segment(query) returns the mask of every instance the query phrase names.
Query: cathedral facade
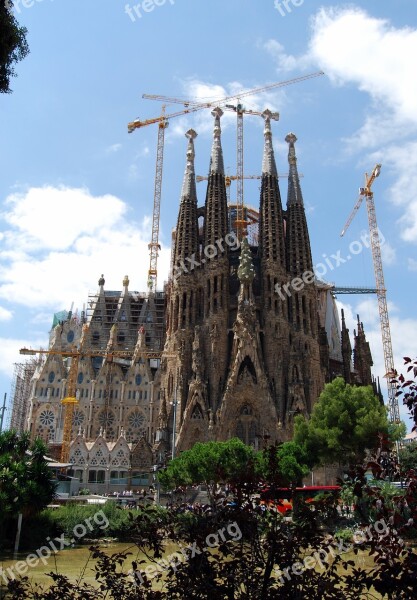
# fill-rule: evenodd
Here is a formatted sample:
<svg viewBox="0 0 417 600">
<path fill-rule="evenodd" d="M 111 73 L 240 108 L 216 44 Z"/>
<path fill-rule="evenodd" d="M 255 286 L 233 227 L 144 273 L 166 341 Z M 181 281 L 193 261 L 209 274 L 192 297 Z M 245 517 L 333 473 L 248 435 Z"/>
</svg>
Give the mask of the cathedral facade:
<svg viewBox="0 0 417 600">
<path fill-rule="evenodd" d="M 372 362 L 370 353 L 362 352 L 355 367 L 360 376 L 351 375 L 351 347 L 345 344 L 337 349 L 338 358 L 332 365 L 327 332 L 319 310 L 319 300 L 327 292 L 314 276 L 309 236 L 297 165 L 294 134 L 287 135 L 289 172 L 287 203 L 283 209 L 272 140 L 270 110 L 263 113 L 265 124 L 259 216 L 258 245 L 250 245 L 245 233 L 245 221 L 230 222 L 227 204 L 225 175 L 221 139 L 221 109 L 214 109 L 214 132 L 206 197 L 204 207 L 198 208 L 194 169 L 194 130 L 188 132 L 187 162 L 181 195 L 173 255 L 173 273 L 167 296 L 167 325 L 160 384 L 161 406 L 156 443 L 162 447 L 174 438 L 176 451 L 188 449 L 197 441 L 224 440 L 235 437 L 260 449 L 264 444 L 290 439 L 294 414 L 309 414 L 325 383 L 345 368 L 347 379 L 365 384 L 371 383 L 370 369 Z"/>
<path fill-rule="evenodd" d="M 358 323 L 352 362 L 352 347 L 343 317 L 341 328 L 329 285 L 316 280 L 295 150 L 296 135 L 287 135 L 289 169 L 287 199 L 283 207 L 272 141 L 271 112 L 264 111 L 264 143 L 259 210 L 259 227 L 256 244 L 245 235 L 245 215 L 228 208 L 221 136 L 221 110 L 213 110 L 214 128 L 205 206 L 198 206 L 194 165 L 196 132 L 187 131 L 186 166 L 172 251 L 172 271 L 164 292 L 139 293 L 129 290 L 129 279 L 124 277 L 122 291 L 105 291 L 105 279 L 100 277 L 98 292 L 89 298 L 87 310 L 79 316 L 68 315 L 53 326 L 46 358 L 33 375 L 30 393 L 25 405 L 25 428 L 46 440 L 52 450 L 62 444 L 64 417 L 62 401 L 65 396 L 72 349 L 83 348 L 78 360 L 77 404 L 74 410 L 70 461 L 77 476 L 98 491 L 145 484 L 153 466 L 200 441 L 225 440 L 236 437 L 260 450 L 267 444 L 291 439 L 294 415 L 309 414 L 326 382 L 341 374 L 349 383 L 372 384 L 371 369 L 372 359 L 362 323 Z"/>
</svg>

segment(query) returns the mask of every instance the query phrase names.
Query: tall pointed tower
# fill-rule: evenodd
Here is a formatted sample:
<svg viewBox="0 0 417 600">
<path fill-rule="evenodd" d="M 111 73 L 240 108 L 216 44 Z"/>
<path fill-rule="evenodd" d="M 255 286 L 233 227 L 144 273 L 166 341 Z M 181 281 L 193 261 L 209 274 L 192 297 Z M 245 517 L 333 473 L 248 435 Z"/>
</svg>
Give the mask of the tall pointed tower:
<svg viewBox="0 0 417 600">
<path fill-rule="evenodd" d="M 343 366 L 343 376 L 347 384 L 351 384 L 351 369 L 352 349 L 350 340 L 349 335 L 349 331 L 346 326 L 344 311 L 342 308 L 341 312 L 342 322 L 341 339 L 341 343 Z"/>
<path fill-rule="evenodd" d="M 197 202 L 194 161 L 195 157 L 194 140 L 198 134 L 191 129 L 185 134 L 188 140 L 186 156 L 186 167 L 182 186 L 173 256 L 173 278 L 167 313 L 167 335 L 162 362 L 161 410 L 168 411 L 170 418 L 160 414 L 159 422 L 166 424 L 165 431 L 158 431 L 157 439 L 167 442 L 170 434 L 174 440 L 180 430 L 188 394 L 188 382 L 192 375 L 191 364 L 193 333 L 198 316 L 199 297 L 196 292 L 194 263 L 199 257 Z"/>
<path fill-rule="evenodd" d="M 228 337 L 227 332 L 230 326 L 229 321 L 229 271 L 230 237 L 228 229 L 228 211 L 223 155 L 221 143 L 221 127 L 220 122 L 223 112 L 219 107 L 211 111 L 214 119 L 213 141 L 212 145 L 207 190 L 204 209 L 204 220 L 202 254 L 202 261 L 203 265 L 201 277 L 202 303 L 204 307 L 204 313 L 202 323 L 204 354 L 206 358 L 206 376 L 208 380 L 208 395 L 209 409 L 213 413 L 217 410 L 224 387 L 228 363 Z"/>
<path fill-rule="evenodd" d="M 297 159 L 295 149 L 296 136 L 291 132 L 285 139 L 289 146 L 288 157 L 289 168 L 286 235 L 286 254 L 288 275 L 291 285 L 288 301 L 288 319 L 290 327 L 290 361 L 288 367 L 288 399 L 285 411 L 289 419 L 297 412 L 309 413 L 324 384 L 325 376 L 320 361 L 319 335 L 320 325 L 317 309 L 318 299 L 313 267 L 309 236 L 297 166 Z"/>
<path fill-rule="evenodd" d="M 269 378 L 271 391 L 281 422 L 284 418 L 285 402 L 286 370 L 288 359 L 288 348 L 289 331 L 287 315 L 288 298 L 282 299 L 277 292 L 277 286 L 282 287 L 287 281 L 285 237 L 285 231 L 280 190 L 272 140 L 271 121 L 272 112 L 265 110 L 263 116 L 265 122 L 264 133 L 264 141 L 259 218 L 259 248 L 260 266 L 262 286 L 263 330 L 261 334 L 262 345 L 265 349 L 274 348 L 274 352 L 264 351 L 264 359 Z"/>
</svg>

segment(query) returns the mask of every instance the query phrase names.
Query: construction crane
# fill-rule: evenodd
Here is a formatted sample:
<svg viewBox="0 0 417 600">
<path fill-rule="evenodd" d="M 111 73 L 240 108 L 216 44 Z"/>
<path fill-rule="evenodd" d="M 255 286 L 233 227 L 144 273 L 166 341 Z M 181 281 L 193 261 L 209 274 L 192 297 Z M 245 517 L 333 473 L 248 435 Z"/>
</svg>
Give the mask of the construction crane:
<svg viewBox="0 0 417 600">
<path fill-rule="evenodd" d="M 150 265 L 148 275 L 148 289 L 156 291 L 157 277 L 157 259 L 160 248 L 159 241 L 159 230 L 160 214 L 161 192 L 163 172 L 164 135 L 169 119 L 208 108 L 218 106 L 237 112 L 238 126 L 237 171 L 240 176 L 238 180 L 237 205 L 240 210 L 240 227 L 244 226 L 243 213 L 243 114 L 263 114 L 256 111 L 244 109 L 239 101 L 236 107 L 231 105 L 227 106 L 227 102 L 288 85 L 293 84 L 325 74 L 321 71 L 285 81 L 274 83 L 269 85 L 240 92 L 239 94 L 208 102 L 190 101 L 176 98 L 145 94 L 141 97 L 146 99 L 161 100 L 165 103 L 179 103 L 184 105 L 186 109 L 166 115 L 163 107 L 161 116 L 155 118 L 142 121 L 138 119 L 128 123 L 128 132 L 131 133 L 137 129 L 152 124 L 158 124 L 158 135 L 156 169 L 151 241 L 150 246 Z"/>
<path fill-rule="evenodd" d="M 384 358 L 388 392 L 388 401 L 389 413 L 391 422 L 400 423 L 400 417 L 395 385 L 392 381 L 396 374 L 394 363 L 389 319 L 383 271 L 379 234 L 377 223 L 373 193 L 371 188 L 375 180 L 379 175 L 381 170 L 381 164 L 377 164 L 369 177 L 367 173 L 365 175 L 365 187 L 360 188 L 358 199 L 340 235 L 343 236 L 350 225 L 355 215 L 358 211 L 364 199 L 366 200 L 372 254 L 376 285 L 376 291 L 378 303 Z"/>
<path fill-rule="evenodd" d="M 243 114 L 254 114 L 253 111 L 246 111 L 243 107 L 239 100 L 236 106 L 228 104 L 224 105 L 227 108 L 235 111 L 237 116 L 237 161 L 236 178 L 237 184 L 236 207 L 236 219 L 235 221 L 236 233 L 239 240 L 246 234 L 246 228 L 247 222 L 245 218 L 244 209 L 244 141 L 243 136 L 244 132 L 243 123 Z M 270 119 L 279 120 L 279 113 L 270 113 Z M 263 113 L 254 113 L 262 116 Z"/>
<path fill-rule="evenodd" d="M 246 110 L 240 102 L 242 98 L 258 93 L 264 92 L 274 88 L 281 87 L 325 74 L 322 71 L 286 81 L 271 84 L 250 90 L 242 91 L 238 94 L 214 101 L 201 103 L 202 102 L 155 95 L 144 94 L 142 97 L 146 99 L 161 100 L 165 102 L 184 104 L 187 108 L 192 110 L 198 107 L 204 108 L 211 106 L 219 106 L 227 110 L 231 110 L 235 112 L 237 116 L 237 171 L 236 217 L 235 224 L 237 237 L 240 239 L 245 235 L 247 222 L 244 216 L 245 211 L 244 206 L 244 143 L 243 114 L 250 114 L 263 116 L 263 113 L 251 110 Z M 279 120 L 279 113 L 270 113 L 270 119 Z M 232 99 L 238 100 L 236 105 L 228 104 Z"/>
<path fill-rule="evenodd" d="M 78 352 L 72 357 L 67 380 L 67 396 L 61 401 L 64 409 L 64 420 L 63 435 L 61 451 L 61 463 L 67 463 L 69 459 L 69 455 L 73 418 L 75 405 L 78 404 L 78 400 L 76 396 L 76 387 L 78 372 L 78 367 L 81 354 L 86 344 L 86 339 L 88 331 L 88 324 L 83 324 Z"/>
<path fill-rule="evenodd" d="M 305 80 L 324 75 L 324 72 L 321 71 L 280 82 L 273 83 L 268 85 L 241 91 L 237 94 L 216 100 L 211 100 L 208 102 L 202 102 L 198 100 L 189 100 L 170 97 L 159 95 L 142 94 L 142 98 L 147 99 L 161 101 L 165 103 L 179 103 L 191 108 L 196 107 L 205 108 L 203 107 L 209 108 L 213 106 L 221 106 L 232 100 L 240 99 L 257 93 L 262 93 L 278 87 L 282 87 L 300 82 Z"/>
<path fill-rule="evenodd" d="M 158 255 L 160 250 L 159 237 L 160 209 L 162 185 L 163 167 L 163 155 L 165 130 L 168 126 L 168 122 L 165 116 L 165 105 L 163 105 L 160 119 L 158 122 L 158 132 L 156 162 L 154 189 L 154 198 L 152 224 L 151 242 L 148 246 L 150 253 L 150 260 L 148 274 L 148 279 L 147 283 L 149 292 L 156 292 L 157 284 L 157 263 Z M 143 126 L 139 120 L 128 124 L 128 132 L 131 133 L 137 128 Z"/>
</svg>

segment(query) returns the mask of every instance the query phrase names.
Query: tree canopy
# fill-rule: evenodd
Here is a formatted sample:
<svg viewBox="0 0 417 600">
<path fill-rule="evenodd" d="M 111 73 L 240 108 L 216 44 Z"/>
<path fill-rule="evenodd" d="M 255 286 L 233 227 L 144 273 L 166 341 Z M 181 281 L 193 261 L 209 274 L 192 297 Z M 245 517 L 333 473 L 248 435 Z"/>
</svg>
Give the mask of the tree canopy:
<svg viewBox="0 0 417 600">
<path fill-rule="evenodd" d="M 15 517 L 18 513 L 22 513 L 26 517 L 37 513 L 50 503 L 55 494 L 55 485 L 52 480 L 52 475 L 45 458 L 46 447 L 40 439 L 31 443 L 28 433 L 20 435 L 13 431 L 6 431 L 0 434 L 0 504 L 1 508 L 0 521 Z"/>
<path fill-rule="evenodd" d="M 389 424 L 386 409 L 375 395 L 371 386 L 354 386 L 347 384 L 342 378 L 338 378 L 327 384 L 314 407 L 309 420 L 300 415 L 295 418 L 294 441 L 303 447 L 308 455 L 309 466 L 335 462 L 346 463 L 359 460 L 363 457 L 366 449 L 372 449 L 377 447 L 380 434 L 390 435 L 391 439 L 401 432 L 393 431 Z"/>
<path fill-rule="evenodd" d="M 212 497 L 218 484 L 225 482 L 232 483 L 241 479 L 244 473 L 247 478 L 251 470 L 254 474 L 255 458 L 255 452 L 253 448 L 235 438 L 225 442 L 218 442 L 196 443 L 192 449 L 182 452 L 179 456 L 169 463 L 166 469 L 160 472 L 158 478 L 164 488 L 170 489 L 193 484 L 205 484 L 209 492 Z"/>
<path fill-rule="evenodd" d="M 19 25 L 12 11 L 13 7 L 13 0 L 6 0 L 0 3 L 0 29 L 1 33 L 0 40 L 0 93 L 10 93 L 10 79 L 16 75 L 14 68 L 15 64 L 26 57 L 29 53 L 29 49 L 26 38 L 27 29 Z"/>
<path fill-rule="evenodd" d="M 405 445 L 400 449 L 399 454 L 399 460 L 401 471 L 405 476 L 412 469 L 417 473 L 417 442 L 412 442 Z"/>
<path fill-rule="evenodd" d="M 159 472 L 158 478 L 164 489 L 173 489 L 189 485 L 196 485 L 203 484 L 207 486 L 209 496 L 213 501 L 218 486 L 223 483 L 234 489 L 244 484 L 247 493 L 257 491 L 262 482 L 269 482 L 276 486 L 288 486 L 292 484 L 300 484 L 302 479 L 308 472 L 307 459 L 305 451 L 300 445 L 294 442 L 288 442 L 270 446 L 259 453 L 236 438 L 225 442 L 211 442 L 195 444 L 192 449 L 184 452 L 168 464 L 167 468 Z"/>
</svg>

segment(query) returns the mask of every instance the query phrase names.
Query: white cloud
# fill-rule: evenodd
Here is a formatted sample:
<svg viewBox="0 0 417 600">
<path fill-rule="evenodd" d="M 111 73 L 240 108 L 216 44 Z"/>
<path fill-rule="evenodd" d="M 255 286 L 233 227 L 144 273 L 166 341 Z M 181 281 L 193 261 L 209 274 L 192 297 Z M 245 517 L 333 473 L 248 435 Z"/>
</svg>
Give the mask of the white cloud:
<svg viewBox="0 0 417 600">
<path fill-rule="evenodd" d="M 41 348 L 48 348 L 48 338 L 46 334 L 44 338 L 32 339 L 29 341 L 26 339 L 0 338 L 0 372 L 7 377 L 11 379 L 13 375 L 14 365 L 16 363 L 24 363 L 28 357 L 21 356 L 19 353 L 20 348 L 26 347 Z"/>
<path fill-rule="evenodd" d="M 13 314 L 10 310 L 6 309 L 5 308 L 0 306 L 0 321 L 8 321 L 12 319 L 13 315 Z"/>
<path fill-rule="evenodd" d="M 408 258 L 408 269 L 411 271 L 417 271 L 417 260 L 416 260 L 412 258 Z"/>
<path fill-rule="evenodd" d="M 381 246 L 381 253 L 384 266 L 390 266 L 395 264 L 396 262 L 396 250 L 390 243 L 386 242 Z"/>
<path fill-rule="evenodd" d="M 81 234 L 98 235 L 105 228 L 116 226 L 122 219 L 126 212 L 126 205 L 119 199 L 111 195 L 93 197 L 88 190 L 62 187 L 45 186 L 40 188 L 30 188 L 24 192 L 11 194 L 5 200 L 6 211 L 1 215 L 7 224 L 11 226 L 11 230 L 5 232 L 5 244 L 14 252 L 20 252 L 35 249 L 47 249 L 62 250 L 70 248 L 74 242 Z"/>
<path fill-rule="evenodd" d="M 264 47 L 274 59 L 277 65 L 277 70 L 286 72 L 298 69 L 303 69 L 311 64 L 310 56 L 306 55 L 298 57 L 287 54 L 283 45 L 276 40 L 270 39 L 264 45 Z"/>
<path fill-rule="evenodd" d="M 96 289 L 97 281 L 102 272 L 107 280 L 106 289 L 121 289 L 124 274 L 130 275 L 131 289 L 142 291 L 146 289 L 148 262 L 148 244 L 151 234 L 149 217 L 145 217 L 140 225 L 127 220 L 127 207 L 123 201 L 113 196 L 94 197 L 88 190 L 46 187 L 42 189 L 29 189 L 26 194 L 14 195 L 8 203 L 9 211 L 2 216 L 9 225 L 5 238 L 14 251 L 3 260 L 0 270 L 0 297 L 11 303 L 52 311 L 68 308 L 72 301 L 80 308 L 87 300 L 88 290 Z M 167 277 L 169 269 L 169 248 L 162 247 L 158 262 L 159 288 Z M 46 190 L 46 200 L 42 199 L 42 190 Z"/>
<path fill-rule="evenodd" d="M 383 102 L 391 108 L 395 115 L 405 121 L 416 122 L 417 104 L 417 82 L 415 77 L 411 76 L 415 71 L 415 57 L 417 53 L 417 31 L 407 27 L 395 29 L 387 20 L 371 17 L 362 9 L 351 7 L 347 8 L 321 8 L 313 20 L 313 34 L 310 44 L 310 56 L 318 61 L 327 74 L 340 82 L 354 82 L 378 102 Z"/>
<path fill-rule="evenodd" d="M 116 143 L 106 148 L 106 153 L 109 154 L 113 154 L 117 152 L 122 148 L 122 144 L 120 143 Z"/>
</svg>

